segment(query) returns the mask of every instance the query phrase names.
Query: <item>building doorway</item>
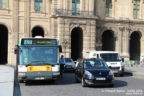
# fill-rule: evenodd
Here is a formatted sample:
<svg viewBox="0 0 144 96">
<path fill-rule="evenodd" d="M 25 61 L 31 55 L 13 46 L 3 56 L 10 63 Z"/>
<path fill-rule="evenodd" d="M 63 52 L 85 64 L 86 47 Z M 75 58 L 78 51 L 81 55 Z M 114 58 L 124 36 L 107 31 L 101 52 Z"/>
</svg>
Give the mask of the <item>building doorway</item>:
<svg viewBox="0 0 144 96">
<path fill-rule="evenodd" d="M 33 28 L 32 31 L 32 37 L 39 36 L 45 37 L 44 36 L 44 31 L 42 27 L 37 26 Z"/>
<path fill-rule="evenodd" d="M 141 54 L 140 49 L 141 51 L 140 46 L 141 48 L 140 42 L 141 36 L 139 32 L 133 32 L 130 37 L 130 60 L 133 60 L 140 61 L 140 52 Z"/>
<path fill-rule="evenodd" d="M 71 56 L 73 60 L 77 60 L 78 58 L 82 58 L 83 46 L 83 30 L 79 27 L 77 27 L 73 29 L 71 33 Z"/>
<path fill-rule="evenodd" d="M 115 43 L 114 32 L 110 30 L 108 30 L 104 32 L 102 36 L 102 50 L 105 51 L 115 51 Z"/>
<path fill-rule="evenodd" d="M 0 51 L 0 64 L 7 64 L 8 50 L 8 30 L 6 26 L 2 25 L 0 25 L 0 46 L 1 44 Z"/>
</svg>

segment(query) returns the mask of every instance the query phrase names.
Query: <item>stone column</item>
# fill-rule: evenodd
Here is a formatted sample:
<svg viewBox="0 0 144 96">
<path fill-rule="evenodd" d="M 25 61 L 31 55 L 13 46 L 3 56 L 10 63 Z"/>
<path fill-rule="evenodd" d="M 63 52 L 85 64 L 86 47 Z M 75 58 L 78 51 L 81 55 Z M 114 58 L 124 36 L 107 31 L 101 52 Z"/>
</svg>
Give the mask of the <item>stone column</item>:
<svg viewBox="0 0 144 96">
<path fill-rule="evenodd" d="M 126 30 L 124 35 L 126 36 L 123 36 L 122 40 L 123 38 L 123 44 L 122 42 L 123 46 L 123 54 L 122 54 L 125 59 L 128 60 L 129 60 L 129 51 L 130 43 L 129 45 L 130 41 L 129 32 L 132 30 L 128 29 L 127 28 L 127 32 Z"/>
<path fill-rule="evenodd" d="M 19 9 L 19 1 L 18 0 L 14 0 L 13 3 L 13 29 L 15 36 L 14 34 L 16 43 L 17 45 L 18 43 L 19 39 L 18 41 L 19 37 L 19 16 L 18 18 L 19 12 L 18 13 Z"/>
<path fill-rule="evenodd" d="M 30 28 L 30 4 L 31 0 L 24 0 L 24 32 L 25 32 L 24 36 L 27 37 L 31 37 L 32 35 Z"/>
<path fill-rule="evenodd" d="M 51 10 L 50 10 L 52 6 L 51 5 L 52 2 L 49 0 L 47 0 L 46 4 L 47 2 L 47 7 L 46 5 L 48 13 L 49 14 L 51 14 Z"/>
<path fill-rule="evenodd" d="M 91 38 L 90 36 L 91 40 L 91 42 L 90 40 L 91 44 L 90 50 L 96 50 L 95 43 L 96 45 L 96 21 L 91 21 Z"/>
<path fill-rule="evenodd" d="M 46 0 L 43 0 L 43 4 L 42 9 L 45 14 L 46 12 Z"/>
<path fill-rule="evenodd" d="M 18 18 L 19 12 L 19 0 L 13 0 L 13 13 L 12 18 L 13 16 L 13 20 L 12 23 L 13 21 L 12 25 L 13 31 L 12 36 L 13 34 L 13 38 L 11 39 L 13 44 L 11 47 L 10 53 L 8 49 L 8 64 L 11 64 L 16 65 L 16 54 L 15 56 L 14 51 L 15 45 L 18 45 L 19 37 L 19 16 Z"/>
<path fill-rule="evenodd" d="M 94 0 L 90 0 L 89 5 L 89 15 L 94 15 Z"/>
</svg>

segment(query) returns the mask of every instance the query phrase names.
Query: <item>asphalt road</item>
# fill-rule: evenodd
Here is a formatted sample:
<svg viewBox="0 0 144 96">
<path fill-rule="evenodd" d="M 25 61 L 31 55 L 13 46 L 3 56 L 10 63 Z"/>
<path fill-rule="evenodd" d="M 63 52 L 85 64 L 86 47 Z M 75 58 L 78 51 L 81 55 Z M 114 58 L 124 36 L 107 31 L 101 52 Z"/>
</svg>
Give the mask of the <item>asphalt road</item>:
<svg viewBox="0 0 144 96">
<path fill-rule="evenodd" d="M 115 77 L 114 83 L 114 87 L 99 86 L 95 87 L 89 87 L 83 88 L 81 85 L 81 83 L 75 83 L 74 73 L 65 73 L 63 78 L 59 80 L 54 83 L 42 82 L 35 82 L 28 84 L 30 85 L 25 85 L 25 83 L 18 84 L 18 83 L 16 84 L 15 89 L 15 95 L 13 96 L 144 96 L 144 79 L 140 78 L 136 78 L 129 76 L 119 77 Z"/>
</svg>

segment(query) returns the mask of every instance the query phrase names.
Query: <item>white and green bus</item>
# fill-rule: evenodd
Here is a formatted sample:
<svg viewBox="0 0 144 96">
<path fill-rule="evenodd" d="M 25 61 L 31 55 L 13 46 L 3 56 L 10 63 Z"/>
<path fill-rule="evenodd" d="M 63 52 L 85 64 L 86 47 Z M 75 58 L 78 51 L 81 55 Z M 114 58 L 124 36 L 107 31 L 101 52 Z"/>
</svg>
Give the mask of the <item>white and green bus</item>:
<svg viewBox="0 0 144 96">
<path fill-rule="evenodd" d="M 17 72 L 18 80 L 21 81 L 38 80 L 57 80 L 60 76 L 60 71 L 59 56 L 59 52 L 62 51 L 58 41 L 57 39 L 41 38 L 22 38 L 19 42 L 18 46 L 16 47 L 15 52 L 17 55 Z"/>
</svg>

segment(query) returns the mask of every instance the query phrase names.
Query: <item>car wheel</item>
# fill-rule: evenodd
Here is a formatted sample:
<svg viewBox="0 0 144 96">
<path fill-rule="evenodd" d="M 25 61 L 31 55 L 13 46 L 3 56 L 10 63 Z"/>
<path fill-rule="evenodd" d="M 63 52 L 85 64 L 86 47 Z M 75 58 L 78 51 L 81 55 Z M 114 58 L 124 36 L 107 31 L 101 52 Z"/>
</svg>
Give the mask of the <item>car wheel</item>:
<svg viewBox="0 0 144 96">
<path fill-rule="evenodd" d="M 86 87 L 87 86 L 83 77 L 81 82 L 82 86 L 82 87 Z"/>
<path fill-rule="evenodd" d="M 115 85 L 113 83 L 109 85 L 109 87 L 113 87 Z"/>
<path fill-rule="evenodd" d="M 123 71 L 120 75 L 120 76 L 124 76 L 124 75 Z"/>
<path fill-rule="evenodd" d="M 75 79 L 76 83 L 77 83 L 81 82 L 79 81 L 77 76 L 75 74 Z"/>
</svg>

